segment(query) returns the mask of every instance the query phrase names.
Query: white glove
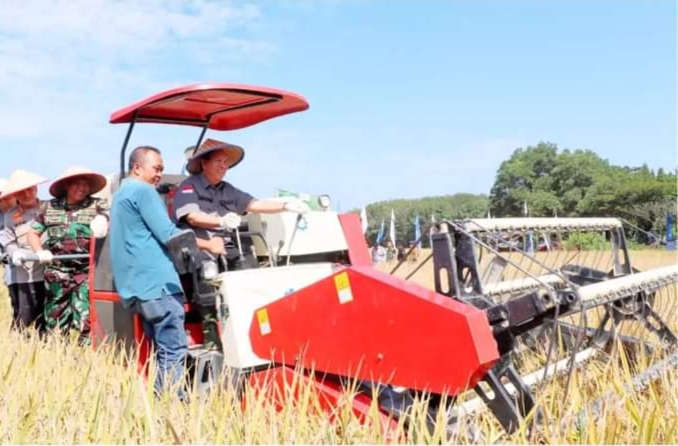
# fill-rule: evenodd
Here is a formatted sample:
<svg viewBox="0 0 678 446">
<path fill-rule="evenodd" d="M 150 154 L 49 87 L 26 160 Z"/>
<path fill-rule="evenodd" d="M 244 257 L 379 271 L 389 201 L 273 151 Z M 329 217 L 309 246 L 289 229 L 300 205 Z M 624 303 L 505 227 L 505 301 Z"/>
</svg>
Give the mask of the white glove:
<svg viewBox="0 0 678 446">
<path fill-rule="evenodd" d="M 297 199 L 293 199 L 284 203 L 284 210 L 295 213 L 300 214 L 305 214 L 309 212 L 310 208 L 306 202 Z"/>
<path fill-rule="evenodd" d="M 12 254 L 11 259 L 11 263 L 15 266 L 23 266 L 24 261 L 26 258 L 28 253 L 27 253 L 23 251 L 17 251 Z"/>
<path fill-rule="evenodd" d="M 241 223 L 241 217 L 237 214 L 233 212 L 228 212 L 227 214 L 220 218 L 220 229 L 235 229 L 239 227 Z"/>
<path fill-rule="evenodd" d="M 53 257 L 54 257 L 51 251 L 47 250 L 40 250 L 35 253 L 38 258 L 39 263 L 43 264 L 44 263 L 50 263 L 53 261 Z"/>
<path fill-rule="evenodd" d="M 106 217 L 102 215 L 96 215 L 91 221 L 89 226 L 92 232 L 92 236 L 96 238 L 102 238 L 106 236 L 108 231 L 108 221 Z"/>
</svg>

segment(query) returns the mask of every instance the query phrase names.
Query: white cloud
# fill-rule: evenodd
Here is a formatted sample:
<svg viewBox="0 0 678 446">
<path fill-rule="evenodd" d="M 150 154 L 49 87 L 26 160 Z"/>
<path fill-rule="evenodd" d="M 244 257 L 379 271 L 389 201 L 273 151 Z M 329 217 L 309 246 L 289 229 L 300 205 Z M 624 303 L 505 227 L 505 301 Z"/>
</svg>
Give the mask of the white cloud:
<svg viewBox="0 0 678 446">
<path fill-rule="evenodd" d="M 144 2 L 91 0 L 87 1 L 44 0 L 36 1 L 19 1 L 5 0 L 0 7 L 3 34 L 51 44 L 55 46 L 74 45 L 77 52 L 92 52 L 98 49 L 110 50 L 116 55 L 134 58 L 152 51 L 174 39 L 209 40 L 215 36 L 226 35 L 248 24 L 261 18 L 259 10 L 255 5 L 242 4 L 238 6 L 228 2 L 186 1 L 148 1 Z"/>
<path fill-rule="evenodd" d="M 276 51 L 275 43 L 260 39 L 253 31 L 263 19 L 259 6 L 253 4 L 209 1 L 147 1 L 143 2 L 88 0 L 77 1 L 47 0 L 2 0 L 0 6 L 0 140 L 12 147 L 34 147 L 39 144 L 39 150 L 19 150 L 5 153 L 0 175 L 8 175 L 14 168 L 31 166 L 46 175 L 80 160 L 92 166 L 112 164 L 101 157 L 114 158 L 119 141 L 108 142 L 104 138 L 121 133 L 107 124 L 110 113 L 117 108 L 168 88 L 200 80 L 218 80 L 231 78 L 236 72 L 233 67 L 266 62 Z M 108 146 L 105 153 L 90 151 L 94 143 Z"/>
<path fill-rule="evenodd" d="M 198 1 L 116 1 L 0 0 L 0 143 L 4 143 L 0 176 L 8 176 L 13 168 L 28 168 L 52 178 L 72 163 L 83 164 L 106 173 L 117 171 L 119 150 L 126 128 L 107 124 L 111 111 L 157 92 L 191 82 L 243 78 L 237 70 L 247 71 L 254 64 L 264 63 L 277 53 L 276 43 L 258 36 L 282 33 L 293 19 L 278 16 L 273 24 L 256 4 Z M 487 192 L 489 185 L 477 183 L 494 177 L 497 167 L 491 161 L 504 159 L 522 142 L 511 139 L 495 139 L 469 144 L 453 140 L 447 131 L 418 134 L 382 129 L 368 135 L 348 129 L 310 128 L 306 119 L 280 119 L 232 134 L 215 136 L 244 145 L 248 162 L 228 175 L 230 179 L 244 189 L 262 197 L 271 194 L 275 186 L 315 193 L 328 192 L 342 203 L 342 208 L 385 199 L 466 191 Z M 182 163 L 182 150 L 196 140 L 199 129 L 173 126 L 138 125 L 129 146 L 151 143 L 162 149 L 168 171 L 177 173 Z M 321 6 L 295 2 L 281 5 L 301 14 L 306 10 L 331 14 L 333 7 L 316 11 Z M 356 150 L 360 147 L 373 147 L 369 150 Z"/>
</svg>

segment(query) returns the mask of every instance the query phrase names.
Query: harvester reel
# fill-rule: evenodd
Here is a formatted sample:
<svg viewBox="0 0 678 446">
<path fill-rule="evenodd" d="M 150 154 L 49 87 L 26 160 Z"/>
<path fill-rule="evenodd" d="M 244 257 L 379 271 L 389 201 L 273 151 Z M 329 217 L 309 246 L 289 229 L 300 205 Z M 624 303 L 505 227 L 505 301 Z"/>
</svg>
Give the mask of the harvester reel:
<svg viewBox="0 0 678 446">
<path fill-rule="evenodd" d="M 488 219 L 440 222 L 432 235 L 432 243 L 436 291 L 484 310 L 494 331 L 502 359 L 475 390 L 479 397 L 494 414 L 507 432 L 512 432 L 533 409 L 537 411 L 532 419 L 539 424 L 540 416 L 529 388 L 548 375 L 572 369 L 578 361 L 590 360 L 597 350 L 609 353 L 617 339 L 630 351 L 639 347 L 651 352 L 654 347 L 650 342 L 621 333 L 620 328 L 623 322 L 637 322 L 661 341 L 662 347 L 678 345 L 678 339 L 654 308 L 659 290 L 665 287 L 674 287 L 678 280 L 678 265 L 642 272 L 632 268 L 621 224 L 617 219 Z M 517 234 L 544 234 L 544 231 L 557 231 L 562 242 L 564 234 L 578 232 L 604 232 L 610 244 L 610 252 L 564 251 L 560 249 L 542 253 L 526 252 L 516 247 Z M 525 382 L 517 370 L 516 352 L 520 346 L 535 349 L 549 345 L 545 369 L 530 374 L 529 384 Z M 549 364 L 556 342 L 565 347 L 568 356 L 553 367 Z M 603 309 L 602 319 L 593 327 L 588 327 L 589 311 Z M 565 317 L 579 316 L 580 324 L 567 323 Z"/>
</svg>

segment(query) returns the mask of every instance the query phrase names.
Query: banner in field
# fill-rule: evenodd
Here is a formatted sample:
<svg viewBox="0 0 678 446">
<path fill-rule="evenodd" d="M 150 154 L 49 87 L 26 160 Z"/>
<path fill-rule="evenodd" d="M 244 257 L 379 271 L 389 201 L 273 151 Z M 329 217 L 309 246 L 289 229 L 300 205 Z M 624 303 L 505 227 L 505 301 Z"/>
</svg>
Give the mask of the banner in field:
<svg viewBox="0 0 678 446">
<path fill-rule="evenodd" d="M 396 247 L 396 239 L 395 220 L 394 211 L 392 208 L 391 212 L 391 216 L 389 233 L 389 237 L 394 247 L 395 245 Z"/>
<path fill-rule="evenodd" d="M 666 230 L 667 250 L 676 250 L 676 215 L 670 213 L 667 215 Z"/>
<path fill-rule="evenodd" d="M 417 246 L 421 248 L 421 239 L 420 241 L 421 235 L 421 231 L 420 218 L 418 212 L 415 217 L 414 226 L 414 235 L 415 241 L 418 241 Z"/>
<path fill-rule="evenodd" d="M 384 237 L 385 223 L 384 219 L 382 217 L 380 228 L 377 235 L 376 242 L 377 244 L 381 244 L 383 240 Z"/>
<path fill-rule="evenodd" d="M 366 207 L 363 207 L 360 214 L 361 225 L 363 234 L 365 234 L 368 228 L 368 222 L 366 210 Z"/>
</svg>

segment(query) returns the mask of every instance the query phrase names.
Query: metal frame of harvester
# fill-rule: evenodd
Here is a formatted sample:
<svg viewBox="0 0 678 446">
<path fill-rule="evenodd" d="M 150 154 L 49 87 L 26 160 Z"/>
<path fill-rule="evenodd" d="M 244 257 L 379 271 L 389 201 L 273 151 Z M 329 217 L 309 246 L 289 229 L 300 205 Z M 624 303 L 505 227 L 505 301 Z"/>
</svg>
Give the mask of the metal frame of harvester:
<svg viewBox="0 0 678 446">
<path fill-rule="evenodd" d="M 536 405 L 528 382 L 517 371 L 513 355 L 519 344 L 554 338 L 554 333 L 568 337 L 572 362 L 583 349 L 608 349 L 623 321 L 636 321 L 661 340 L 661 346 L 676 345 L 677 338 L 653 308 L 657 291 L 678 282 L 678 265 L 637 273 L 631 265 L 621 224 L 616 219 L 485 219 L 438 222 L 431 236 L 435 291 L 373 268 L 357 214 L 324 213 L 310 216 L 314 231 L 297 231 L 299 221 L 289 216 L 273 221 L 248 220 L 241 234 L 258 260 L 263 256 L 268 267 L 224 273 L 218 307 L 225 344 L 224 354 L 201 350 L 201 330 L 190 300 L 186 304 L 191 373 L 200 390 L 209 389 L 225 369 L 236 371 L 249 385 L 269 393 L 280 405 L 289 403 L 284 390 L 293 382 L 311 384 L 323 408 L 332 414 L 349 379 L 359 383 L 351 408 L 358 417 L 368 420 L 371 402 L 376 400 L 383 425 L 392 427 L 418 395 L 432 395 L 437 402 L 473 390 L 508 432 L 515 430 Z M 111 114 L 110 123 L 130 123 L 121 152 L 121 179 L 127 145 L 135 124 L 142 122 L 197 126 L 202 128 L 196 148 L 208 130 L 236 130 L 279 116 L 308 109 L 308 103 L 299 95 L 279 90 L 232 84 L 200 84 L 163 92 Z M 148 361 L 149 347 L 139 321 L 121 307 L 108 264 L 107 239 L 92 241 L 90 276 L 91 315 L 94 337 L 100 342 L 112 337 L 139 351 L 140 366 Z M 513 256 L 498 249 L 507 234 L 568 230 L 604 232 L 611 245 L 610 269 L 598 269 L 568 261 L 548 265 L 534 255 L 518 250 Z M 193 260 L 196 248 L 192 233 L 183 233 L 170 247 L 178 269 L 189 279 L 184 284 L 190 299 L 198 276 Z M 566 323 L 567 318 L 594 309 L 603 309 L 594 327 Z M 180 176 L 167 175 L 158 189 L 169 205 Z M 314 251 L 312 241 L 338 240 L 334 245 Z M 627 343 L 648 346 L 645 340 L 626 338 Z M 248 296 L 253 281 L 262 288 Z M 295 252 L 294 243 L 307 244 Z M 521 274 L 506 275 L 511 268 Z M 260 239 L 258 253 L 253 239 Z M 324 236 L 312 239 L 312 232 Z M 287 263 L 281 261 L 286 250 Z"/>
</svg>

